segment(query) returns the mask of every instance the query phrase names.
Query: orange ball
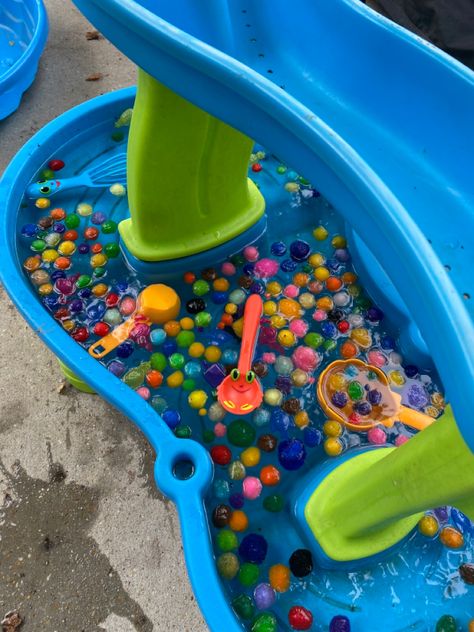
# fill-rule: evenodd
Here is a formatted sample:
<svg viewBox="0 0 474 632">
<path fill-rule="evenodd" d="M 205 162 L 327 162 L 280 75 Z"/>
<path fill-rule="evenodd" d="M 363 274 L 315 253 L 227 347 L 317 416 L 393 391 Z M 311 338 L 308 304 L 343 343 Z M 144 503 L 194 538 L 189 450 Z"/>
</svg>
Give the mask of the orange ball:
<svg viewBox="0 0 474 632">
<path fill-rule="evenodd" d="M 337 277 L 331 276 L 326 280 L 326 286 L 328 290 L 332 292 L 336 292 L 341 289 L 341 288 L 343 284 L 341 280 Z"/>
<path fill-rule="evenodd" d="M 50 211 L 50 215 L 52 219 L 59 221 L 65 218 L 66 214 L 66 212 L 61 208 L 55 208 Z"/>
<path fill-rule="evenodd" d="M 41 258 L 37 255 L 29 257 L 24 261 L 23 266 L 27 271 L 31 272 L 36 270 L 40 267 L 41 263 Z"/>
<path fill-rule="evenodd" d="M 213 289 L 220 292 L 225 292 L 229 289 L 229 285 L 230 285 L 228 280 L 224 278 L 218 278 L 214 280 L 213 285 Z"/>
<path fill-rule="evenodd" d="M 97 254 L 101 252 L 103 248 L 101 244 L 100 243 L 96 243 L 92 245 L 90 249 L 92 254 Z"/>
<path fill-rule="evenodd" d="M 181 330 L 181 326 L 178 321 L 174 320 L 170 320 L 164 324 L 163 328 L 167 335 L 171 337 L 175 337 L 179 334 Z"/>
<path fill-rule="evenodd" d="M 277 564 L 270 567 L 269 572 L 269 580 L 270 584 L 275 591 L 281 593 L 285 592 L 289 589 L 290 585 L 290 569 L 286 566 L 282 564 Z"/>
<path fill-rule="evenodd" d="M 230 528 L 234 531 L 240 532 L 246 530 L 248 526 L 248 519 L 244 511 L 238 510 L 232 511 L 232 513 L 228 523 Z"/>
<path fill-rule="evenodd" d="M 67 257 L 59 257 L 55 260 L 54 265 L 55 267 L 61 270 L 65 270 L 69 269 L 71 265 L 71 260 Z"/>
<path fill-rule="evenodd" d="M 448 526 L 443 528 L 440 533 L 439 537 L 441 542 L 448 548 L 457 549 L 461 548 L 464 544 L 464 539 L 462 534 L 456 529 L 452 527 Z"/>
<path fill-rule="evenodd" d="M 468 632 L 474 632 L 474 619 L 472 619 L 468 624 Z"/>
<path fill-rule="evenodd" d="M 328 296 L 323 296 L 316 301 L 316 305 L 317 309 L 320 309 L 327 312 L 333 309 L 334 305 L 332 298 Z"/>
<path fill-rule="evenodd" d="M 151 370 L 146 373 L 146 377 L 145 378 L 148 385 L 153 388 L 157 388 L 160 387 L 163 381 L 163 377 L 162 373 L 157 370 Z"/>
<path fill-rule="evenodd" d="M 272 465 L 267 465 L 262 468 L 260 474 L 260 479 L 263 484 L 269 486 L 273 486 L 278 484 L 280 480 L 280 473 L 278 469 Z"/>
<path fill-rule="evenodd" d="M 196 277 L 194 273 L 189 271 L 185 273 L 184 272 L 183 278 L 185 283 L 190 284 L 194 283 L 194 282 L 196 279 Z"/>
<path fill-rule="evenodd" d="M 344 284 L 348 285 L 352 284 L 356 282 L 358 277 L 355 273 L 351 272 L 345 272 L 342 276 L 341 278 Z"/>
<path fill-rule="evenodd" d="M 78 233 L 76 230 L 72 229 L 68 230 L 63 234 L 63 239 L 69 241 L 74 241 L 78 239 Z"/>
<path fill-rule="evenodd" d="M 308 283 L 310 279 L 309 275 L 303 272 L 298 272 L 300 273 L 296 273 L 293 277 L 293 282 L 296 286 L 301 288 L 306 286 Z"/>
<path fill-rule="evenodd" d="M 341 357 L 348 359 L 354 357 L 358 355 L 358 347 L 353 342 L 349 341 L 345 341 L 341 346 L 340 351 Z"/>
</svg>

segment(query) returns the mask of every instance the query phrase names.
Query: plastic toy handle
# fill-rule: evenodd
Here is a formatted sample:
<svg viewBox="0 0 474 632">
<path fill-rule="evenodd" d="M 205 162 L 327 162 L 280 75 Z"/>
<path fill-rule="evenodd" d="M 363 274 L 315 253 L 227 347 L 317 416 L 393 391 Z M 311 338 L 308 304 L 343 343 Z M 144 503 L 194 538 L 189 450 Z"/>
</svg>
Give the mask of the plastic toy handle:
<svg viewBox="0 0 474 632">
<path fill-rule="evenodd" d="M 405 406 L 401 406 L 398 415 L 398 419 L 403 423 L 409 426 L 418 430 L 423 430 L 434 423 L 435 420 L 431 417 L 423 413 L 421 413 L 410 408 Z"/>
<path fill-rule="evenodd" d="M 130 319 L 118 326 L 108 334 L 91 345 L 88 350 L 90 355 L 99 360 L 109 353 L 128 338 L 130 332 L 136 323 L 133 315 Z"/>
<path fill-rule="evenodd" d="M 241 348 L 238 365 L 239 371 L 244 374 L 251 369 L 255 346 L 260 325 L 260 320 L 263 309 L 263 302 L 260 296 L 256 294 L 252 294 L 247 300 L 245 307 Z"/>
</svg>

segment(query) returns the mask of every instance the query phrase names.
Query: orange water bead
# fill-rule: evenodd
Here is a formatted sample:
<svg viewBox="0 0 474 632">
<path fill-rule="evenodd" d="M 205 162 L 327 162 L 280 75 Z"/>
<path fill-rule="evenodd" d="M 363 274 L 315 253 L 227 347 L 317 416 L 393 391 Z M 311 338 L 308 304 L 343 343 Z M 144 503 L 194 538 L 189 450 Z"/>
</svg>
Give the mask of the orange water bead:
<svg viewBox="0 0 474 632">
<path fill-rule="evenodd" d="M 326 281 L 326 286 L 328 290 L 332 292 L 336 292 L 342 288 L 343 284 L 343 283 L 340 278 L 334 276 L 330 276 Z"/>
<path fill-rule="evenodd" d="M 145 378 L 148 385 L 153 388 L 157 388 L 160 387 L 163 381 L 163 376 L 161 372 L 157 370 L 151 370 L 146 373 L 146 374 Z"/>
<path fill-rule="evenodd" d="M 70 268 L 71 264 L 71 260 L 67 257 L 61 256 L 56 259 L 54 263 L 54 266 L 58 269 L 62 270 L 66 270 Z"/>
<path fill-rule="evenodd" d="M 234 531 L 241 532 L 246 530 L 249 523 L 247 515 L 242 510 L 236 510 L 232 512 L 228 525 Z"/>
<path fill-rule="evenodd" d="M 300 304 L 296 301 L 292 299 L 286 298 L 282 298 L 278 304 L 278 308 L 279 312 L 288 318 L 295 318 L 299 317 L 302 312 Z"/>
<path fill-rule="evenodd" d="M 290 569 L 286 566 L 282 564 L 277 564 L 270 567 L 269 572 L 269 580 L 270 584 L 275 591 L 281 593 L 285 592 L 289 589 L 290 585 Z"/>
<path fill-rule="evenodd" d="M 323 296 L 316 301 L 316 308 L 327 312 L 334 308 L 334 304 L 332 298 L 328 296 Z"/>
<path fill-rule="evenodd" d="M 179 322 L 175 320 L 170 320 L 164 324 L 163 328 L 167 335 L 171 337 L 175 337 L 179 334 L 181 330 L 181 326 Z"/>
<path fill-rule="evenodd" d="M 262 468 L 260 472 L 260 479 L 263 484 L 269 486 L 273 486 L 277 485 L 280 481 L 280 473 L 278 469 L 272 465 L 267 465 Z"/>
<path fill-rule="evenodd" d="M 58 221 L 62 220 L 65 218 L 66 214 L 65 210 L 61 208 L 55 208 L 50 211 L 50 217 L 55 220 Z"/>
<path fill-rule="evenodd" d="M 469 622 L 468 627 L 468 632 L 474 632 L 474 619 L 473 619 Z"/>
<path fill-rule="evenodd" d="M 229 288 L 230 285 L 228 280 L 225 278 L 218 278 L 213 281 L 213 289 L 220 292 L 226 292 Z"/>
<path fill-rule="evenodd" d="M 300 273 L 296 273 L 293 277 L 293 282 L 296 286 L 301 288 L 306 286 L 310 280 L 310 279 L 309 275 L 303 272 L 298 272 Z"/>
<path fill-rule="evenodd" d="M 107 284 L 103 283 L 99 283 L 92 287 L 92 292 L 94 296 L 101 297 L 105 295 L 108 291 L 109 288 L 108 288 Z"/>
<path fill-rule="evenodd" d="M 36 270 L 40 267 L 41 263 L 41 258 L 38 255 L 29 257 L 24 261 L 23 266 L 27 271 L 31 272 Z"/>
<path fill-rule="evenodd" d="M 189 271 L 184 273 L 183 278 L 185 283 L 190 284 L 194 283 L 195 279 L 196 281 L 196 276 L 193 272 Z"/>
<path fill-rule="evenodd" d="M 78 233 L 75 229 L 71 229 L 66 231 L 65 231 L 63 235 L 63 239 L 69 241 L 74 241 L 78 239 Z"/>
<path fill-rule="evenodd" d="M 456 529 L 452 527 L 448 526 L 442 529 L 439 536 L 440 540 L 447 548 L 456 549 L 463 547 L 464 543 L 464 539 L 462 534 Z"/>
<path fill-rule="evenodd" d="M 341 280 L 342 280 L 344 284 L 348 285 L 352 284 L 356 282 L 358 278 L 356 274 L 352 272 L 346 272 L 341 276 Z"/>
<path fill-rule="evenodd" d="M 90 250 L 92 254 L 97 254 L 102 252 L 103 248 L 103 247 L 100 243 L 96 243 L 91 246 Z"/>
<path fill-rule="evenodd" d="M 356 344 L 350 341 L 346 341 L 341 345 L 340 352 L 340 356 L 346 359 L 352 358 L 357 356 L 359 352 L 358 348 Z"/>
<path fill-rule="evenodd" d="M 223 315 L 222 313 L 221 322 L 222 322 L 224 326 L 230 326 L 233 322 L 233 318 L 231 314 L 225 313 Z"/>
<path fill-rule="evenodd" d="M 84 231 L 83 235 L 85 239 L 90 240 L 96 240 L 99 234 L 99 230 L 95 227 L 87 227 Z"/>
</svg>

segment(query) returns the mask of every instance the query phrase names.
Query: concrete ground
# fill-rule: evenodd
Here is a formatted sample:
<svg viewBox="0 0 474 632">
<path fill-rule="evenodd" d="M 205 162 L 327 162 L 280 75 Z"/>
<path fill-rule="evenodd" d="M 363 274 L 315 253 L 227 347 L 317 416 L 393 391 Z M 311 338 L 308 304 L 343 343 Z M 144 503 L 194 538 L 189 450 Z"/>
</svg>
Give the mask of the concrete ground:
<svg viewBox="0 0 474 632">
<path fill-rule="evenodd" d="M 183 560 L 179 522 L 173 505 L 157 493 L 152 478 L 153 454 L 142 436 L 127 420 L 97 396 L 82 394 L 65 385 L 56 359 L 19 316 L 4 291 L 0 290 L 0 619 L 10 610 L 16 610 L 24 621 L 21 632 L 97 632 L 202 631 L 207 629 L 194 599 Z M 88 41 L 86 33 L 94 29 L 67 0 L 45 0 L 50 20 L 50 35 L 37 78 L 16 113 L 0 124 L 0 174 L 21 145 L 42 126 L 71 107 L 90 98 L 135 83 L 135 67 L 104 39 Z M 85 81 L 96 72 L 104 76 L 98 81 Z M 3 628 L 15 632 L 18 627 Z"/>
</svg>

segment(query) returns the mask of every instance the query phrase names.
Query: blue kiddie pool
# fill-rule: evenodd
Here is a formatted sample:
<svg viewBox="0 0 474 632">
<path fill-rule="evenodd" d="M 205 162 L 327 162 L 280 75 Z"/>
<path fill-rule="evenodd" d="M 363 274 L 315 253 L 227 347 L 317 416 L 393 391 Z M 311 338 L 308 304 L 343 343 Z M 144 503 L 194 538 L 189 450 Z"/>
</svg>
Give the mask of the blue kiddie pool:
<svg viewBox="0 0 474 632">
<path fill-rule="evenodd" d="M 36 74 L 40 57 L 46 42 L 48 29 L 46 12 L 42 0 L 3 0 L 0 6 L 0 120 L 7 117 L 18 108 L 22 95 L 31 85 Z"/>
<path fill-rule="evenodd" d="M 337 632 L 416 631 L 457 632 L 474 630 L 474 388 L 472 274 L 474 221 L 472 169 L 474 74 L 448 57 L 352 0 L 244 3 L 182 0 L 160 6 L 146 0 L 77 0 L 78 8 L 139 67 L 138 87 L 99 97 L 67 112 L 39 132 L 15 157 L 1 181 L 3 282 L 19 310 L 58 357 L 69 380 L 80 389 L 99 392 L 141 429 L 156 451 L 156 485 L 177 504 L 189 577 L 209 627 L 214 632 L 311 630 Z"/>
</svg>

